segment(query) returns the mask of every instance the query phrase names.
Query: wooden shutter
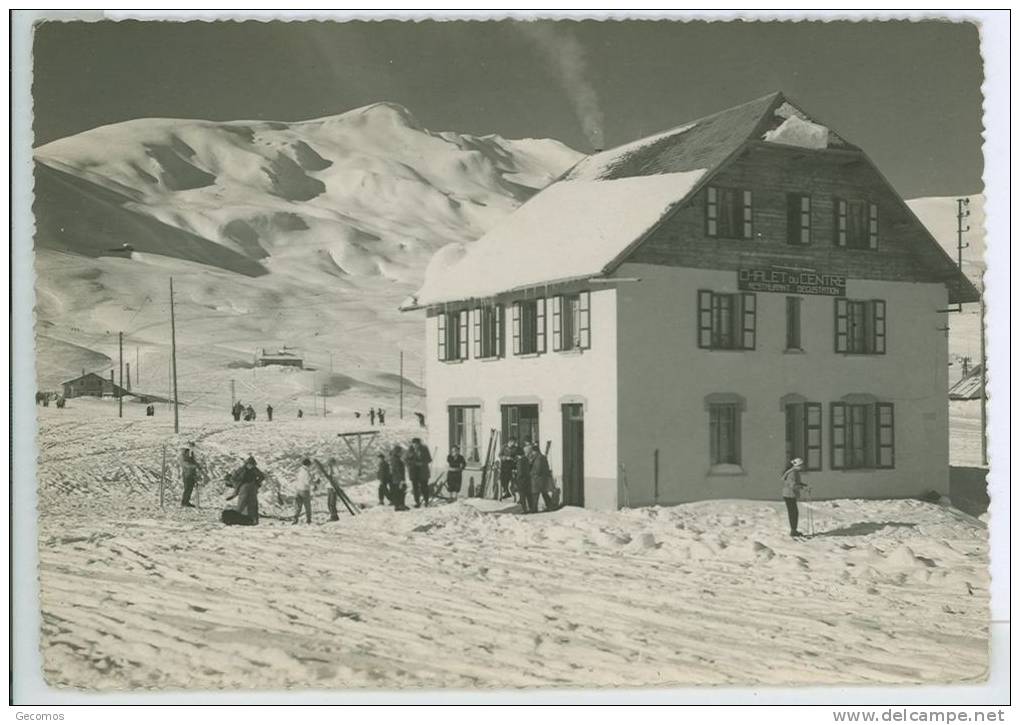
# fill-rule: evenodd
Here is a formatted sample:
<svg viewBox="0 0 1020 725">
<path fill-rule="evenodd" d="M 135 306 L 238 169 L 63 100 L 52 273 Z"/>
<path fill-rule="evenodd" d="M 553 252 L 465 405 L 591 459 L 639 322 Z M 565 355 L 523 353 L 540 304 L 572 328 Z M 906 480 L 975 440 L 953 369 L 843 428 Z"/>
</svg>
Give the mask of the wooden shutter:
<svg viewBox="0 0 1020 725">
<path fill-rule="evenodd" d="M 788 244 L 801 244 L 801 215 L 800 208 L 802 195 L 796 194 L 787 194 L 787 240 Z"/>
<path fill-rule="evenodd" d="M 458 359 L 463 360 L 467 359 L 469 355 L 469 340 L 468 336 L 469 330 L 469 310 L 465 309 L 458 312 L 458 323 L 459 327 L 458 332 Z"/>
<path fill-rule="evenodd" d="M 830 403 L 830 418 L 831 422 L 830 441 L 831 445 L 830 458 L 830 467 L 835 470 L 843 470 L 846 466 L 846 404 L 841 402 Z"/>
<path fill-rule="evenodd" d="M 477 307 L 473 310 L 474 318 L 473 323 L 474 337 L 474 355 L 476 359 L 482 358 L 482 330 L 483 308 Z"/>
<path fill-rule="evenodd" d="M 801 299 L 797 297 L 786 297 L 786 349 L 790 350 L 793 349 L 799 350 L 802 346 L 801 339 L 801 324 L 800 319 Z"/>
<path fill-rule="evenodd" d="M 872 320 L 872 352 L 883 355 L 886 351 L 886 309 L 885 302 L 881 300 L 873 300 L 871 304 Z"/>
<path fill-rule="evenodd" d="M 876 250 L 878 247 L 879 223 L 878 214 L 878 206 L 872 203 L 868 205 L 868 243 L 869 249 Z"/>
<path fill-rule="evenodd" d="M 552 346 L 554 351 L 558 351 L 562 350 L 562 308 L 563 298 L 560 294 L 552 297 Z"/>
<path fill-rule="evenodd" d="M 847 219 L 848 213 L 846 200 L 842 199 L 834 199 L 834 239 L 836 246 L 847 247 Z"/>
<path fill-rule="evenodd" d="M 893 468 L 895 459 L 894 406 L 890 403 L 876 403 L 877 453 L 877 468 Z"/>
<path fill-rule="evenodd" d="M 590 321 L 590 291 L 582 291 L 579 295 L 579 327 L 578 332 L 579 345 L 581 349 L 589 349 L 591 346 Z"/>
<path fill-rule="evenodd" d="M 512 302 L 512 351 L 515 356 L 521 354 L 521 302 Z"/>
<path fill-rule="evenodd" d="M 712 347 L 712 306 L 713 292 L 705 290 L 699 290 L 697 294 L 698 304 L 698 348 L 709 349 Z"/>
<path fill-rule="evenodd" d="M 805 455 L 805 470 L 818 471 L 822 469 L 822 407 L 820 403 L 804 403 L 805 417 L 804 443 Z"/>
<path fill-rule="evenodd" d="M 546 298 L 542 297 L 534 301 L 534 352 L 541 353 L 546 352 Z"/>
<path fill-rule="evenodd" d="M 848 300 L 839 298 L 834 301 L 835 318 L 834 323 L 834 348 L 837 353 L 844 353 L 848 352 L 848 332 L 849 328 L 848 309 Z"/>
<path fill-rule="evenodd" d="M 756 297 L 754 293 L 742 293 L 742 348 L 748 350 L 753 350 L 756 346 Z"/>
<path fill-rule="evenodd" d="M 753 213 L 752 204 L 753 202 L 752 191 L 748 190 L 744 190 L 742 194 L 743 201 L 742 230 L 743 230 L 742 237 L 750 240 L 753 236 L 753 223 L 752 225 Z"/>
<path fill-rule="evenodd" d="M 446 334 L 447 316 L 446 312 L 440 312 L 437 317 L 438 351 L 438 359 L 444 362 L 447 358 Z"/>
<path fill-rule="evenodd" d="M 494 311 L 495 317 L 495 349 L 494 354 L 499 357 L 505 357 L 504 334 L 504 305 L 497 304 Z"/>
<path fill-rule="evenodd" d="M 706 197 L 706 232 L 708 236 L 713 237 L 718 236 L 718 190 L 714 187 L 708 187 Z"/>
</svg>

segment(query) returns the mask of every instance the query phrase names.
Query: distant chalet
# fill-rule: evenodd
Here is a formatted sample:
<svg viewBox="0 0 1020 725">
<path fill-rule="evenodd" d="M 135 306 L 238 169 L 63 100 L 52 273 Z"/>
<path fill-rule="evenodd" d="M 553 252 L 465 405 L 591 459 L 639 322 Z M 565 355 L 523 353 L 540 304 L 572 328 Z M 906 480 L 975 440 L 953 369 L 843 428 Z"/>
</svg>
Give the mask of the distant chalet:
<svg viewBox="0 0 1020 725">
<path fill-rule="evenodd" d="M 431 260 L 422 289 L 401 308 L 426 311 L 428 420 L 448 422 L 430 427 L 430 442 L 441 450 L 457 444 L 474 469 L 465 475 L 478 481 L 491 435 L 542 444 L 567 504 L 599 508 L 676 503 L 713 498 L 779 498 L 779 475 L 793 457 L 802 458 L 816 497 L 903 497 L 948 489 L 947 304 L 979 300 L 974 288 L 863 151 L 778 92 L 653 136 L 587 157 L 473 244 L 444 246 Z"/>
<path fill-rule="evenodd" d="M 125 397 L 133 395 L 130 391 L 115 384 L 113 378 L 113 371 L 111 370 L 109 379 L 92 372 L 84 373 L 80 376 L 62 383 L 63 397 L 67 399 L 86 396 L 93 397 Z"/>
<path fill-rule="evenodd" d="M 297 350 L 285 346 L 279 350 L 273 351 L 262 349 L 257 353 L 255 361 L 256 367 L 264 367 L 272 365 L 289 366 L 303 369 L 303 359 Z"/>
</svg>

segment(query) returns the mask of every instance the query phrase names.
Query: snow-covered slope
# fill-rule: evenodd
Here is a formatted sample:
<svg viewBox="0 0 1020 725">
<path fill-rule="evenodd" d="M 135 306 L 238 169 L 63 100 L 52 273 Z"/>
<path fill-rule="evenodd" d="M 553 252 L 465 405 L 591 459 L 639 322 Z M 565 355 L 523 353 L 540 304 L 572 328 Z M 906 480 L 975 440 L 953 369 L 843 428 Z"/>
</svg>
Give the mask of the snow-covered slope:
<svg viewBox="0 0 1020 725">
<path fill-rule="evenodd" d="M 398 347 L 407 349 L 411 380 L 418 379 L 415 357 L 420 357 L 421 322 L 396 312 L 400 300 L 417 286 L 431 253 L 447 243 L 472 241 L 582 157 L 557 141 L 429 132 L 398 104 L 380 103 L 332 117 L 293 123 L 142 119 L 99 128 L 36 148 L 37 325 L 40 385 L 47 389 L 79 372 L 84 356 L 64 354 L 82 348 L 115 359 L 117 331 L 126 331 L 126 359 L 142 370 L 139 388 L 165 393 L 169 332 L 168 287 L 171 274 L 175 280 L 182 395 L 194 402 L 230 397 L 225 381 L 251 360 L 254 347 L 297 346 L 323 374 L 270 379 L 248 392 L 253 403 L 275 398 L 312 400 L 312 388 L 361 387 L 374 396 L 394 387 L 397 377 L 379 378 L 379 371 L 397 372 Z M 355 378 L 337 385 L 324 373 L 331 367 Z"/>
</svg>

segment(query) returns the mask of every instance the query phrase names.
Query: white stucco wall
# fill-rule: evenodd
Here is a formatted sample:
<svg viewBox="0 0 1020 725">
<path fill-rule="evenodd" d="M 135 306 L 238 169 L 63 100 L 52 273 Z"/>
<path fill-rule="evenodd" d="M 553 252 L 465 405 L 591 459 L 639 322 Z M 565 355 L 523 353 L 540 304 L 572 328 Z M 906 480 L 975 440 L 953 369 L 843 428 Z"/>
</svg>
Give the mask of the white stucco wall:
<svg viewBox="0 0 1020 725">
<path fill-rule="evenodd" d="M 439 448 L 438 457 L 444 459 L 449 447 L 448 405 L 480 405 L 482 420 L 482 458 L 491 428 L 501 429 L 501 405 L 509 403 L 537 403 L 539 407 L 539 429 L 543 447 L 551 441 L 549 463 L 560 486 L 562 464 L 562 430 L 561 403 L 580 402 L 584 404 L 585 448 L 585 505 L 589 508 L 616 509 L 618 500 L 616 367 L 617 357 L 616 322 L 616 290 L 591 288 L 591 347 L 579 354 L 574 352 L 552 352 L 551 310 L 546 316 L 548 353 L 535 356 L 514 356 L 510 341 L 509 298 L 499 300 L 507 305 L 506 336 L 507 357 L 493 360 L 477 360 L 472 357 L 463 362 L 441 362 L 437 354 L 437 324 L 434 316 L 427 316 L 425 344 L 427 407 L 430 446 Z M 465 491 L 470 477 L 480 481 L 480 472 L 469 470 L 464 479 Z"/>
<path fill-rule="evenodd" d="M 805 474 L 817 498 L 913 496 L 930 489 L 948 493 L 947 338 L 942 330 L 946 316 L 935 313 L 946 306 L 947 295 L 943 285 L 848 280 L 847 297 L 887 301 L 887 351 L 885 355 L 846 355 L 833 352 L 833 297 L 802 296 L 802 354 L 785 353 L 785 294 L 757 293 L 757 349 L 753 351 L 710 351 L 697 348 L 697 289 L 737 293 L 736 273 L 627 263 L 617 274 L 642 278 L 642 282 L 619 286 L 619 391 L 620 463 L 626 465 L 631 505 L 653 504 L 654 497 L 653 454 L 659 449 L 659 504 L 728 497 L 777 498 L 780 492 L 779 475 L 785 454 L 785 421 L 779 398 L 794 392 L 822 405 L 822 471 Z M 838 472 L 830 469 L 829 403 L 851 393 L 866 393 L 895 404 L 895 469 Z M 709 393 L 737 393 L 747 400 L 741 422 L 743 475 L 709 475 L 709 415 L 703 402 Z"/>
</svg>

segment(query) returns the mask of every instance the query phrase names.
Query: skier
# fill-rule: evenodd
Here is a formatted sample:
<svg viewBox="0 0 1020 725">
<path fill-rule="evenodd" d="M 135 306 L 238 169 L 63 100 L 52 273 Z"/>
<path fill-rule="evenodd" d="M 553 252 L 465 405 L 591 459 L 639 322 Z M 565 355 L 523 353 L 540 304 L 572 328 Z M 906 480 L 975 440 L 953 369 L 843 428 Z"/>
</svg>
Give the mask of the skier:
<svg viewBox="0 0 1020 725">
<path fill-rule="evenodd" d="M 377 468 L 377 479 L 379 482 L 378 493 L 379 505 L 385 505 L 388 499 L 392 502 L 390 495 L 390 491 L 392 484 L 392 476 L 390 471 L 390 467 L 385 454 L 381 452 L 377 454 L 378 461 Z"/>
<path fill-rule="evenodd" d="M 256 418 L 256 413 L 253 407 L 249 404 L 246 409 L 245 414 L 245 421 L 254 421 Z"/>
<path fill-rule="evenodd" d="M 385 425 L 385 411 L 380 408 L 377 411 L 377 416 L 379 420 L 379 425 Z"/>
<path fill-rule="evenodd" d="M 790 535 L 795 538 L 802 537 L 802 533 L 797 529 L 799 517 L 797 501 L 803 490 L 807 488 L 806 484 L 802 482 L 800 473 L 804 464 L 804 460 L 798 457 L 791 460 L 790 466 L 782 475 L 783 484 L 782 491 L 782 496 L 787 509 L 790 526 Z"/>
<path fill-rule="evenodd" d="M 375 424 L 376 415 L 374 409 L 370 408 L 369 415 L 370 419 L 370 423 L 373 427 Z"/>
<path fill-rule="evenodd" d="M 191 502 L 191 496 L 198 479 L 200 472 L 200 468 L 193 451 L 194 443 L 189 441 L 186 446 L 181 449 L 180 460 L 180 464 L 183 487 L 183 492 L 181 502 L 181 507 L 195 507 Z"/>
<path fill-rule="evenodd" d="M 411 480 L 416 509 L 422 505 L 422 501 L 427 508 L 430 498 L 429 483 L 431 456 L 428 450 L 422 443 L 420 438 L 413 438 L 409 447 L 405 460 L 407 464 L 407 474 Z"/>
<path fill-rule="evenodd" d="M 500 453 L 499 460 L 499 470 L 501 489 L 501 499 L 512 497 L 510 487 L 514 477 L 516 459 L 518 455 L 516 443 L 514 439 L 510 438 L 505 443 Z"/>
<path fill-rule="evenodd" d="M 541 451 L 537 443 L 532 443 L 529 447 L 527 457 L 530 470 L 531 496 L 529 504 L 533 513 L 538 513 L 538 496 L 541 495 L 547 511 L 553 508 L 553 504 L 551 495 L 552 481 L 551 471 L 546 457 Z"/>
<path fill-rule="evenodd" d="M 229 480 L 234 489 L 233 493 L 227 497 L 227 501 L 237 497 L 236 511 L 248 520 L 252 525 L 257 525 L 259 521 L 258 490 L 265 478 L 265 474 L 258 469 L 256 461 L 253 456 L 249 456 L 242 467 L 232 473 Z"/>
<path fill-rule="evenodd" d="M 466 459 L 461 455 L 457 446 L 453 446 L 447 458 L 448 469 L 447 476 L 447 488 L 450 492 L 455 500 L 457 499 L 462 486 L 462 473 L 466 466 Z"/>
<path fill-rule="evenodd" d="M 311 460 L 308 458 L 304 458 L 296 476 L 295 487 L 295 509 L 294 518 L 292 524 L 296 525 L 299 519 L 303 507 L 306 515 L 306 523 L 311 525 L 311 504 L 312 492 L 315 481 L 311 467 Z"/>
<path fill-rule="evenodd" d="M 297 416 L 299 419 L 303 418 L 303 410 L 299 408 L 297 412 Z"/>
<path fill-rule="evenodd" d="M 268 421 L 272 422 L 273 408 L 271 405 L 272 404 L 267 404 L 266 411 Z"/>
<path fill-rule="evenodd" d="M 243 411 L 243 406 L 240 401 L 236 401 L 231 411 L 235 422 L 239 422 Z"/>
<path fill-rule="evenodd" d="M 405 466 L 402 449 L 399 444 L 395 444 L 391 450 L 389 458 L 389 464 L 391 479 L 391 494 L 390 498 L 393 502 L 396 510 L 408 510 L 404 502 L 405 500 L 407 488 L 405 481 Z"/>
</svg>

